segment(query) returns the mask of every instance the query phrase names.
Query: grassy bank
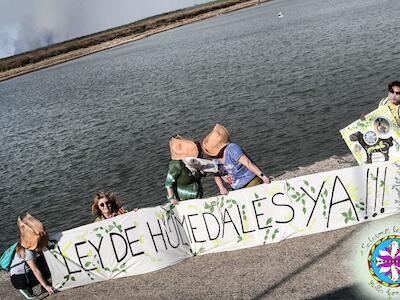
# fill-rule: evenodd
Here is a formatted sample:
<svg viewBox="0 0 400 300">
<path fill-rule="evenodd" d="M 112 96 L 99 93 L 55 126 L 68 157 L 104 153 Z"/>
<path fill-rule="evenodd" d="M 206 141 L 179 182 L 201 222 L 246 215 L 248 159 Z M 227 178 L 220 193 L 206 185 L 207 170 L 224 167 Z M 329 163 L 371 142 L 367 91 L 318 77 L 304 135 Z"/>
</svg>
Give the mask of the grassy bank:
<svg viewBox="0 0 400 300">
<path fill-rule="evenodd" d="M 190 23 L 233 11 L 268 1 L 269 0 L 219 0 L 208 3 L 187 8 L 151 17 L 128 24 L 93 34 L 45 47 L 6 58 L 0 59 L 0 81 L 9 79 L 13 77 L 44 68 L 60 63 L 114 47 L 167 30 Z"/>
</svg>

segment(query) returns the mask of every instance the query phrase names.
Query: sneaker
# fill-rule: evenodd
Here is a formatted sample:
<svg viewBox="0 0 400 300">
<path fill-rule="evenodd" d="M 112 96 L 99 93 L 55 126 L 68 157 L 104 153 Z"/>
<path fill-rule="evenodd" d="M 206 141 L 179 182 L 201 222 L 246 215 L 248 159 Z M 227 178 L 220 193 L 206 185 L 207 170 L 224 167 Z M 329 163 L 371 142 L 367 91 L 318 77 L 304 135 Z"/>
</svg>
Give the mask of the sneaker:
<svg viewBox="0 0 400 300">
<path fill-rule="evenodd" d="M 32 290 L 30 289 L 19 289 L 19 292 L 27 299 L 34 299 L 35 297 Z"/>
</svg>

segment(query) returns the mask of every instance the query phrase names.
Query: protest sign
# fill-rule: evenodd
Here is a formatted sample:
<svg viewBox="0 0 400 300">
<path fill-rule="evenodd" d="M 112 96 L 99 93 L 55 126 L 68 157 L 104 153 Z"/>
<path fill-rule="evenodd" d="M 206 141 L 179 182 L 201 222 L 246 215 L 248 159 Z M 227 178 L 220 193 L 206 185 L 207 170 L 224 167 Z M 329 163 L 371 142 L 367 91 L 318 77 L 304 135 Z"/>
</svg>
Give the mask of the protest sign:
<svg viewBox="0 0 400 300">
<path fill-rule="evenodd" d="M 227 196 L 182 201 L 173 209 L 162 207 L 146 208 L 110 219 L 69 230 L 50 236 L 51 245 L 45 256 L 51 270 L 53 286 L 61 290 L 100 281 L 145 273 L 167 267 L 192 256 L 225 251 L 229 251 L 277 242 L 290 238 L 341 228 L 384 217 L 400 212 L 400 168 L 394 164 L 386 162 L 349 168 L 303 176 L 230 192 Z"/>
<path fill-rule="evenodd" d="M 388 106 L 382 106 L 366 115 L 364 120 L 359 119 L 343 129 L 340 132 L 347 145 L 359 164 L 369 164 L 375 162 L 382 162 L 386 161 L 395 162 L 400 162 L 400 129 L 391 112 Z"/>
</svg>

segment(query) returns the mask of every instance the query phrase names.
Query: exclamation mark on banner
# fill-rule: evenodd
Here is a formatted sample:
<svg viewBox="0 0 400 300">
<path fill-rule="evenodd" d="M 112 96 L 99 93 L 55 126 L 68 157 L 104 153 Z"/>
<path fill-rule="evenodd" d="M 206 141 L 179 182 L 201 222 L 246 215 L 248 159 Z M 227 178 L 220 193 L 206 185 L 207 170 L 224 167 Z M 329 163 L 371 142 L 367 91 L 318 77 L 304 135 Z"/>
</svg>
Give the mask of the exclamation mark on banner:
<svg viewBox="0 0 400 300">
<path fill-rule="evenodd" d="M 375 179 L 375 195 L 374 209 L 374 213 L 373 213 L 372 217 L 376 217 L 377 215 L 376 211 L 377 201 L 378 185 L 379 172 L 379 168 L 377 168 L 376 178 L 375 176 L 375 178 L 373 177 L 371 178 Z"/>
<path fill-rule="evenodd" d="M 387 170 L 387 166 L 384 171 L 383 180 L 379 180 L 379 168 L 376 169 L 376 178 L 372 173 L 371 176 L 371 180 L 370 179 L 370 169 L 367 169 L 366 183 L 365 200 L 365 213 L 364 220 L 368 219 L 368 206 L 369 208 L 368 202 L 369 195 L 369 189 L 370 181 L 374 181 L 375 181 L 375 195 L 373 212 L 372 217 L 376 217 L 378 215 L 377 210 L 377 204 L 381 204 L 381 207 L 379 211 L 381 214 L 385 212 L 384 204 L 385 190 L 386 180 Z M 380 203 L 378 201 L 378 192 L 381 187 L 382 189 L 382 198 Z"/>
<path fill-rule="evenodd" d="M 387 167 L 385 169 L 383 182 L 382 183 L 381 185 L 383 190 L 382 195 L 382 199 L 380 212 L 383 214 L 385 210 L 384 205 L 384 201 L 385 191 L 386 183 Z"/>
<path fill-rule="evenodd" d="M 366 194 L 365 201 L 365 214 L 364 218 L 365 220 L 368 219 L 368 195 L 369 179 L 369 169 L 367 169 L 366 185 L 366 189 L 365 196 Z"/>
<path fill-rule="evenodd" d="M 375 195 L 374 212 L 372 216 L 372 217 L 376 217 L 378 215 L 377 211 L 378 197 L 378 191 L 381 187 L 382 188 L 382 192 L 381 207 L 379 211 L 381 214 L 384 213 L 385 210 L 384 205 L 385 189 L 387 170 L 387 166 L 384 171 L 384 173 L 383 180 L 380 180 L 379 177 L 379 168 L 377 168 L 376 178 L 372 177 L 374 180 L 375 178 Z"/>
</svg>

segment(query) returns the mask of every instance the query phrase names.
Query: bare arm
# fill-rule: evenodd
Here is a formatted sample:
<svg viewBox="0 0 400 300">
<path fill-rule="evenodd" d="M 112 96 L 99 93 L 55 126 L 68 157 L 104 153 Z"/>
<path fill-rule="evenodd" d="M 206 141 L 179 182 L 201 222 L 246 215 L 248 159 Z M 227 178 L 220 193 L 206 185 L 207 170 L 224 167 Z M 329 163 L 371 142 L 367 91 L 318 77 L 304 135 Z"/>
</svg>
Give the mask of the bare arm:
<svg viewBox="0 0 400 300">
<path fill-rule="evenodd" d="M 168 187 L 166 188 L 167 192 L 169 201 L 174 205 L 176 205 L 180 202 L 176 199 L 176 196 L 174 194 L 174 190 L 172 188 Z"/>
<path fill-rule="evenodd" d="M 215 176 L 214 179 L 220 191 L 221 196 L 222 195 L 226 195 L 228 194 L 228 190 L 226 189 L 220 176 Z"/>
<path fill-rule="evenodd" d="M 244 154 L 239 158 L 239 162 L 247 168 L 257 176 L 261 178 L 264 183 L 270 183 L 270 178 L 264 174 L 263 173 L 256 165 L 252 163 L 248 157 Z"/>
<path fill-rule="evenodd" d="M 32 271 L 34 275 L 41 285 L 47 290 L 49 294 L 53 294 L 54 292 L 54 290 L 46 281 L 38 267 L 35 260 L 33 259 L 26 261 L 26 262 Z"/>
</svg>

